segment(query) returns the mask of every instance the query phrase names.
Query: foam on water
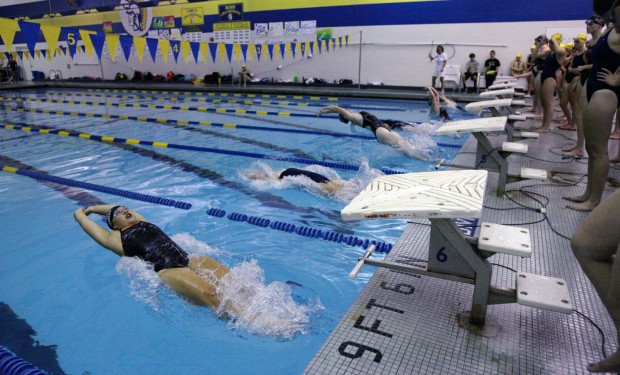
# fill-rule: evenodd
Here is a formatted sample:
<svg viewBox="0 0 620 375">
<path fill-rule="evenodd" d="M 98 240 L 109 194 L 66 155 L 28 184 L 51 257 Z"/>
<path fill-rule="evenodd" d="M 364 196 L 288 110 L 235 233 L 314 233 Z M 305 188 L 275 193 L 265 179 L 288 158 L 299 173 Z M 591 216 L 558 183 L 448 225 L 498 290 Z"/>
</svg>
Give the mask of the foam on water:
<svg viewBox="0 0 620 375">
<path fill-rule="evenodd" d="M 231 316 L 228 325 L 231 329 L 238 329 L 257 334 L 275 336 L 289 340 L 299 333 L 307 333 L 310 328 L 310 318 L 312 314 L 324 309 L 317 296 L 306 304 L 298 303 L 294 300 L 291 288 L 287 283 L 276 281 L 266 284 L 263 270 L 255 259 L 232 266 L 230 272 L 219 281 L 216 288 L 222 302 L 216 312 L 222 316 L 227 315 Z M 175 295 L 148 263 L 134 257 L 121 257 L 116 266 L 116 271 L 126 275 L 129 279 L 130 292 L 133 297 L 149 306 L 154 310 L 165 315 L 174 313 L 173 309 L 167 307 L 173 301 L 166 301 Z M 199 255 L 229 257 L 231 256 L 185 233 L 174 235 L 172 239 L 193 256 Z M 234 305 L 234 313 L 226 307 Z"/>
</svg>

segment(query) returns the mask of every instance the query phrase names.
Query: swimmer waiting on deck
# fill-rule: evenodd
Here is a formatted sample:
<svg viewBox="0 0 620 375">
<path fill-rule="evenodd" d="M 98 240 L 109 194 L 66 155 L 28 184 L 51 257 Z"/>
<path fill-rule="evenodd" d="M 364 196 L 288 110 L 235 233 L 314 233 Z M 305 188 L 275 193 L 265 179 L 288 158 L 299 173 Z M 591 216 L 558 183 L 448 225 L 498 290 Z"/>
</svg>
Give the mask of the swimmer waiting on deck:
<svg viewBox="0 0 620 375">
<path fill-rule="evenodd" d="M 228 267 L 207 256 L 190 256 L 158 227 L 144 219 L 140 214 L 123 206 L 103 205 L 77 209 L 74 214 L 75 219 L 89 236 L 102 246 L 121 256 L 137 257 L 152 264 L 155 270 L 163 280 L 176 292 L 195 304 L 207 306 L 217 310 L 221 309 L 221 299 L 217 292 L 217 286 L 220 280 L 230 271 Z M 91 213 L 106 215 L 106 221 L 111 230 L 107 230 L 87 217 Z M 227 304 L 223 308 L 227 312 L 232 312 L 238 315 L 235 308 Z"/>
<path fill-rule="evenodd" d="M 424 154 L 421 150 L 417 150 L 404 138 L 391 130 L 394 128 L 405 125 L 412 125 L 409 123 L 390 120 L 382 121 L 372 114 L 365 111 L 358 112 L 335 106 L 326 106 L 319 111 L 319 115 L 330 113 L 337 113 L 341 122 L 359 126 L 371 130 L 374 134 L 378 142 L 392 147 L 409 157 L 431 162 L 431 158 Z"/>
<path fill-rule="evenodd" d="M 282 180 L 287 177 L 292 177 L 303 176 L 308 178 L 319 185 L 326 193 L 334 193 L 345 187 L 346 181 L 332 178 L 332 179 L 315 172 L 296 168 L 288 168 L 280 172 L 274 171 L 270 173 L 252 172 L 243 173 L 245 177 L 252 180 L 262 180 L 266 181 L 273 180 Z"/>
</svg>

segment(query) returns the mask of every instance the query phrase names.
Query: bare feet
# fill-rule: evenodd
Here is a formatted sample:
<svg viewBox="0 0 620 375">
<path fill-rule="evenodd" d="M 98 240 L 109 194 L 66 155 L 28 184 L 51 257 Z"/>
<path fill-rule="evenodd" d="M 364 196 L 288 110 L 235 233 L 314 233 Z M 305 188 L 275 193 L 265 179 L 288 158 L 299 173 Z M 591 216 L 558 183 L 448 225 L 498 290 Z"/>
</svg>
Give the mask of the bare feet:
<svg viewBox="0 0 620 375">
<path fill-rule="evenodd" d="M 577 146 L 575 145 L 564 145 L 561 150 L 564 152 L 569 152 L 575 150 Z"/>
<path fill-rule="evenodd" d="M 618 351 L 613 354 L 602 360 L 596 363 L 592 363 L 588 364 L 587 369 L 590 372 L 594 372 L 598 373 L 603 372 L 620 372 L 620 351 Z"/>
<path fill-rule="evenodd" d="M 589 201 L 585 201 L 585 202 L 568 205 L 565 207 L 578 211 L 591 211 L 598 205 L 598 201 L 597 203 L 593 203 Z M 618 364 L 620 365 L 620 361 Z"/>
<path fill-rule="evenodd" d="M 546 133 L 550 132 L 550 128 L 546 127 L 548 128 L 543 127 L 539 127 L 537 128 L 531 129 L 531 131 L 541 133 Z"/>
<path fill-rule="evenodd" d="M 584 195 L 581 195 L 577 196 L 563 196 L 562 198 L 569 201 L 581 203 L 587 201 L 588 197 Z"/>
<path fill-rule="evenodd" d="M 571 131 L 575 131 L 577 130 L 576 127 L 573 127 L 568 124 L 569 123 L 565 123 L 562 125 L 557 127 L 558 129 Z"/>
<path fill-rule="evenodd" d="M 584 156 L 584 152 L 583 149 L 580 149 L 574 148 L 568 152 L 563 155 L 567 156 L 571 156 L 579 158 L 581 158 Z"/>
</svg>

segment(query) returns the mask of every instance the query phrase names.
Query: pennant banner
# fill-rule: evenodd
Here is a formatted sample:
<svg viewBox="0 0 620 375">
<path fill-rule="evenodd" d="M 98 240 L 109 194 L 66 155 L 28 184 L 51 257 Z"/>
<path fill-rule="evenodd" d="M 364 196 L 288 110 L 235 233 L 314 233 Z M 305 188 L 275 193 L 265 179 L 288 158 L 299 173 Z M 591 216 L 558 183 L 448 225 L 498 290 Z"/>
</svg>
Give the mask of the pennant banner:
<svg viewBox="0 0 620 375">
<path fill-rule="evenodd" d="M 151 38 L 146 38 L 146 42 L 151 56 L 152 60 L 154 63 L 156 62 L 157 50 L 159 39 Z"/>
<path fill-rule="evenodd" d="M 70 55 L 72 59 L 76 53 L 78 42 L 80 39 L 80 34 L 78 29 L 73 27 L 61 27 L 61 33 L 63 38 L 66 42 L 69 49 Z"/>
<path fill-rule="evenodd" d="M 25 42 L 31 55 L 34 55 L 37 41 L 39 36 L 40 24 L 22 21 L 19 21 L 19 28 L 21 29 L 22 35 Z"/>
<path fill-rule="evenodd" d="M 88 35 L 93 46 L 93 48 L 99 60 L 101 61 L 103 48 L 104 47 L 105 39 L 105 34 L 103 33 L 98 33 L 94 34 Z"/>
<path fill-rule="evenodd" d="M 180 41 L 176 40 L 170 40 L 170 48 L 172 49 L 173 55 L 175 62 L 178 62 L 178 57 L 181 51 L 180 50 Z"/>
<path fill-rule="evenodd" d="M 121 35 L 120 37 L 120 41 L 121 49 L 126 60 L 128 62 L 131 54 L 131 50 L 133 42 L 133 37 L 125 35 Z"/>
</svg>

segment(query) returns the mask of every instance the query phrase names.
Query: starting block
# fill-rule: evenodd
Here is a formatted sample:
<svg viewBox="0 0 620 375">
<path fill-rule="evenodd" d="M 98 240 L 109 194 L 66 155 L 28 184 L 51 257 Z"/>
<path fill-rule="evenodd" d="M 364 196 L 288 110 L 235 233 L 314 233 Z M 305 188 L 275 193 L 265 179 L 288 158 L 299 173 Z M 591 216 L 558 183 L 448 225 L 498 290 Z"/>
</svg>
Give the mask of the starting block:
<svg viewBox="0 0 620 375">
<path fill-rule="evenodd" d="M 450 164 L 441 162 L 434 167 L 437 169 L 442 166 L 466 169 L 484 169 L 499 173 L 497 191 L 497 195 L 501 196 L 505 195 L 507 184 L 529 178 L 534 175 L 537 180 L 544 175 L 546 180 L 547 171 L 541 170 L 525 169 L 527 172 L 516 175 L 508 173 L 508 156 L 514 153 L 523 154 L 527 153 L 528 149 L 528 145 L 512 142 L 504 142 L 500 148 L 494 147 L 491 144 L 485 133 L 488 132 L 501 132 L 506 130 L 508 117 L 491 117 L 468 120 L 449 122 L 437 129 L 435 134 L 439 135 L 443 135 L 467 132 L 471 132 L 477 140 L 476 160 L 474 166 L 469 166 L 454 164 Z"/>
<path fill-rule="evenodd" d="M 367 264 L 412 274 L 432 277 L 475 285 L 468 322 L 477 329 L 484 326 L 488 304 L 516 303 L 571 314 L 572 308 L 565 280 L 519 272 L 517 278 L 517 289 L 491 286 L 492 267 L 487 258 L 499 253 L 523 257 L 531 257 L 531 243 L 528 229 L 482 222 L 478 238 L 466 237 L 451 218 L 477 218 L 481 216 L 488 172 L 483 170 L 464 170 L 457 171 L 423 172 L 379 177 L 370 184 L 341 211 L 343 220 L 429 218 L 431 224 L 427 268 L 423 269 L 402 263 L 371 259 L 373 246 L 359 259 L 349 277 L 354 278 L 363 266 Z"/>
</svg>

